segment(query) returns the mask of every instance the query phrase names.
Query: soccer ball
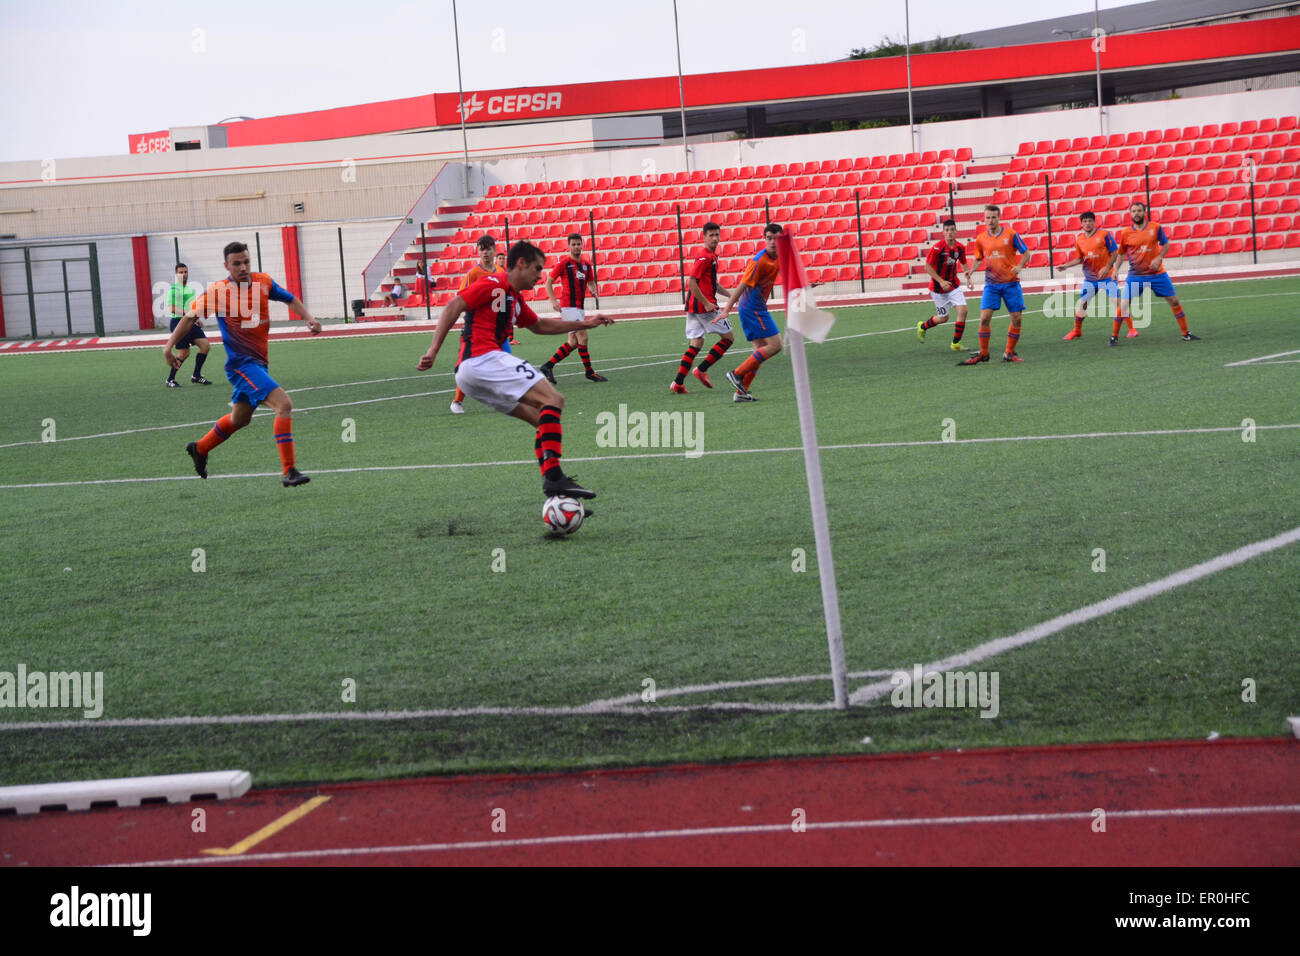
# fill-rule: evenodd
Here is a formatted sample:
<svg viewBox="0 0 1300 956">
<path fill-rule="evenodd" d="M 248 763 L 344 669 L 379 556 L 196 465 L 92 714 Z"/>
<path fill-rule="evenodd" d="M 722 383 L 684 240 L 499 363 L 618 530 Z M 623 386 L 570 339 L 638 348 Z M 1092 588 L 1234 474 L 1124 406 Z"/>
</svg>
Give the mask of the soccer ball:
<svg viewBox="0 0 1300 956">
<path fill-rule="evenodd" d="M 549 530 L 557 534 L 571 534 L 581 526 L 585 515 L 582 505 L 575 499 L 564 496 L 555 496 L 547 499 L 543 507 L 542 514 L 543 520 Z"/>
</svg>

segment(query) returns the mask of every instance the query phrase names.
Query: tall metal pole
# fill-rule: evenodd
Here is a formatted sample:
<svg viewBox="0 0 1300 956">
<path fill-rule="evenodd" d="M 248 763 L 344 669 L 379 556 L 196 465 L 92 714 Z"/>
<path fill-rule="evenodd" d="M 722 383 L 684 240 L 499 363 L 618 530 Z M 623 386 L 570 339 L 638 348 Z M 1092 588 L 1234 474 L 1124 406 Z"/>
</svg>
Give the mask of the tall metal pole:
<svg viewBox="0 0 1300 956">
<path fill-rule="evenodd" d="M 1044 179 L 1046 214 L 1046 223 L 1048 239 L 1048 250 L 1049 278 L 1054 278 L 1054 265 L 1053 242 L 1051 219 L 1051 212 L 1050 179 L 1045 172 Z"/>
<path fill-rule="evenodd" d="M 856 210 L 857 234 L 857 241 L 859 260 L 860 284 L 862 292 L 865 292 L 865 270 L 861 221 L 861 212 L 860 193 L 858 189 L 854 190 Z"/>
<path fill-rule="evenodd" d="M 338 228 L 338 237 L 340 261 L 340 276 L 342 285 L 343 305 L 343 319 L 346 324 L 349 320 L 349 304 L 346 291 L 345 267 L 342 230 L 341 225 Z"/>
<path fill-rule="evenodd" d="M 1094 21 L 1093 44 L 1096 64 L 1095 69 L 1096 77 L 1099 135 L 1105 135 L 1102 96 L 1102 88 L 1100 68 L 1100 36 L 1098 0 L 1094 0 Z"/>
<path fill-rule="evenodd" d="M 462 196 L 468 195 L 468 154 L 465 112 L 458 29 L 458 17 L 456 7 L 456 0 L 452 0 L 454 29 L 458 83 L 458 90 L 460 121 L 462 134 L 463 154 L 462 183 Z"/>
<path fill-rule="evenodd" d="M 681 211 L 680 203 L 675 207 L 676 212 L 679 252 L 679 281 L 682 295 L 683 305 L 685 305 L 687 293 L 685 279 L 683 234 L 682 230 Z M 33 317 L 33 329 L 35 319 Z"/>
<path fill-rule="evenodd" d="M 1254 264 L 1258 264 L 1257 247 L 1256 216 L 1254 187 L 1255 179 L 1255 162 L 1253 156 L 1248 158 L 1250 172 L 1249 187 L 1249 193 L 1251 213 L 1252 255 Z"/>
<path fill-rule="evenodd" d="M 592 278 L 594 287 L 598 288 L 597 270 L 598 270 L 595 232 L 594 221 L 594 212 L 589 210 L 589 228 L 591 243 L 592 267 Z M 594 292 L 595 304 L 598 310 L 600 307 L 599 296 L 598 292 Z"/>
<path fill-rule="evenodd" d="M 911 140 L 911 151 L 916 153 L 916 135 L 914 123 L 912 93 L 912 85 L 910 63 L 910 5 L 909 0 L 905 0 L 905 55 L 907 75 L 907 90 L 909 125 L 909 132 Z"/>
<path fill-rule="evenodd" d="M 684 159 L 684 171 L 690 172 L 690 160 L 686 137 L 686 124 L 684 106 L 684 84 L 683 80 L 678 21 L 677 1 L 673 0 L 674 28 L 677 56 L 677 67 L 679 86 L 680 113 Z"/>
<path fill-rule="evenodd" d="M 421 225 L 421 266 L 425 287 L 426 321 L 431 322 L 431 305 L 433 284 L 428 272 L 427 249 L 427 241 L 425 224 L 422 220 Z"/>
</svg>

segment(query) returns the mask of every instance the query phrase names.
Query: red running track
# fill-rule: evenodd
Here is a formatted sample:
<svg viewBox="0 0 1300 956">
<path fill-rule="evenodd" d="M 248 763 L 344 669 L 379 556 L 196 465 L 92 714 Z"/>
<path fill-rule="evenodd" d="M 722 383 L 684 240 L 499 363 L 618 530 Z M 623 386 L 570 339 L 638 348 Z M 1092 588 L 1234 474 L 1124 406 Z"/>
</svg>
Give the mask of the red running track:
<svg viewBox="0 0 1300 956">
<path fill-rule="evenodd" d="M 813 759 L 523 776 L 452 777 L 252 792 L 239 800 L 205 804 L 207 833 L 191 832 L 193 804 L 0 818 L 0 861 L 5 865 L 165 864 L 236 865 L 753 865 L 1300 865 L 1300 742 L 1281 738 L 1031 748 Z M 233 846 L 318 794 L 331 799 L 239 856 L 209 857 L 202 849 Z M 1095 810 L 1106 812 L 1105 832 L 1096 831 Z M 796 810 L 802 810 L 807 829 L 795 833 Z"/>
</svg>

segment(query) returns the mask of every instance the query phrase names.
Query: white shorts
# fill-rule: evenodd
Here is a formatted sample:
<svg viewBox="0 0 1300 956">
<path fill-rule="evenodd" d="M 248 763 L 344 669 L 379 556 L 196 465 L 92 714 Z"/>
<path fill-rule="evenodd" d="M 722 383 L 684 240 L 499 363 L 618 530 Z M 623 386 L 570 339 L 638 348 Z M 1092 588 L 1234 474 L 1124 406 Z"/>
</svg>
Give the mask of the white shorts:
<svg viewBox="0 0 1300 956">
<path fill-rule="evenodd" d="M 964 307 L 966 302 L 962 287 L 958 283 L 947 293 L 931 291 L 931 295 L 937 315 L 946 316 L 949 308 Z"/>
<path fill-rule="evenodd" d="M 720 336 L 728 334 L 732 331 L 728 318 L 717 319 L 718 310 L 705 313 L 688 313 L 686 317 L 686 336 L 688 340 L 699 338 L 703 338 L 708 334 L 716 334 Z"/>
<path fill-rule="evenodd" d="M 455 375 L 456 384 L 466 395 L 502 413 L 509 414 L 519 403 L 519 399 L 535 385 L 542 377 L 535 367 L 522 358 L 497 350 L 462 362 Z"/>
<path fill-rule="evenodd" d="M 583 309 L 570 307 L 562 307 L 560 311 L 560 317 L 562 321 L 575 322 L 582 322 L 585 318 L 585 313 Z"/>
</svg>

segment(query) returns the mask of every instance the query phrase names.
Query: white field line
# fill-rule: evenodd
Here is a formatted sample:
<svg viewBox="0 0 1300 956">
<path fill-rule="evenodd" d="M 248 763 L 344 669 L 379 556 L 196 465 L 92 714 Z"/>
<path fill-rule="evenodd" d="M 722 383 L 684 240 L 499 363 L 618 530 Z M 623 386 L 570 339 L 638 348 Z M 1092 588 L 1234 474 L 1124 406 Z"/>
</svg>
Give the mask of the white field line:
<svg viewBox="0 0 1300 956">
<path fill-rule="evenodd" d="M 350 332 L 346 335 L 305 336 L 290 338 L 273 337 L 271 341 L 281 344 L 304 342 L 335 341 L 345 338 L 361 338 L 391 335 L 432 334 L 431 326 L 423 320 L 418 320 L 421 328 L 381 328 L 365 332 Z M 66 354 L 102 351 L 160 348 L 166 339 L 130 345 L 106 345 L 70 350 L 38 351 L 50 343 L 34 341 L 0 343 L 0 352 L 10 349 L 15 351 L 37 347 L 33 354 Z M 907 306 L 924 305 L 928 293 L 927 289 L 907 290 L 916 296 L 915 302 L 820 302 L 820 306 L 827 309 L 864 308 L 875 306 Z M 1290 291 L 1195 298 L 1179 296 L 1183 301 L 1195 303 L 1289 296 L 1295 296 Z M 611 314 L 620 322 L 668 320 L 679 319 L 678 315 L 619 316 L 616 312 Z M 826 341 L 914 330 L 914 326 L 903 329 L 832 338 Z M 1188 283 L 1194 285 L 1211 284 L 1223 281 L 1244 281 L 1225 276 Z M 1054 294 L 1055 289 L 1026 292 L 1026 296 Z M 784 301 L 779 301 L 773 305 L 773 311 L 784 312 Z M 76 345 L 92 342 L 93 338 L 68 340 Z M 1026 315 L 1044 314 L 1044 309 L 1025 310 Z M 222 345 L 220 338 L 210 337 L 211 344 Z M 971 295 L 978 295 L 983 285 L 970 290 Z M 100 341 L 111 342 L 117 337 L 105 336 Z M 1293 276 L 1277 276 L 1272 278 L 1285 279 Z"/>
<path fill-rule="evenodd" d="M 235 856 L 206 856 L 105 865 L 129 867 L 148 867 L 331 858 L 405 853 L 470 851 L 541 846 L 758 835 L 788 836 L 791 832 L 791 822 L 783 823 L 557 835 L 544 837 L 515 838 L 375 847 L 348 847 L 244 854 Z M 1000 814 L 855 820 L 807 821 L 804 825 L 808 831 L 832 831 L 915 827 L 1005 825 L 1012 824 L 1029 825 L 1093 820 L 1095 810 L 1022 814 Z M 1300 804 L 1223 807 L 1164 808 L 1107 811 L 1107 820 L 1162 820 L 1300 813 Z"/>
<path fill-rule="evenodd" d="M 1241 425 L 1212 427 L 1027 436 L 1008 436 L 962 439 L 953 441 L 933 440 L 840 444 L 819 446 L 822 451 L 989 444 L 1001 443 L 1226 433 L 1241 433 Z M 330 469 L 312 469 L 311 475 L 391 472 L 527 465 L 536 465 L 535 458 L 526 459 L 378 466 L 364 466 Z M 142 477 L 51 482 L 0 484 L 0 489 L 42 488 L 200 480 L 197 475 L 176 475 L 170 476 Z M 589 463 L 658 458 L 681 458 L 694 453 L 683 450 L 563 458 L 566 463 Z M 702 452 L 699 457 L 735 455 L 803 452 L 800 446 L 715 450 Z M 235 479 L 279 477 L 280 472 L 212 474 L 209 479 Z M 1300 429 L 1300 423 L 1272 425 L 1256 425 L 1255 431 Z M 451 390 L 444 391 L 432 394 L 445 394 Z"/>
<path fill-rule="evenodd" d="M 166 718 L 129 718 L 0 723 L 0 731 L 234 725 L 332 721 L 395 721 L 476 716 L 573 716 L 594 714 L 633 714 L 678 713 L 702 710 L 770 711 L 775 712 L 833 710 L 833 703 L 777 702 L 764 703 L 726 702 L 685 706 L 644 705 L 638 692 L 624 697 L 597 701 L 582 706 L 495 706 L 387 711 L 360 711 L 170 717 Z M 762 686 L 773 686 L 831 680 L 831 674 L 819 674 L 732 681 L 657 690 L 656 697 L 669 697 Z M 859 679 L 884 676 L 894 672 L 869 670 L 848 674 L 849 679 Z"/>
<path fill-rule="evenodd" d="M 1230 363 L 1225 363 L 1224 367 L 1237 367 L 1262 362 L 1287 356 L 1300 354 L 1300 350 L 1293 350 L 1285 352 L 1272 354 Z"/>
<path fill-rule="evenodd" d="M 1031 644 L 1079 624 L 1087 622 L 1137 604 L 1291 544 L 1300 541 L 1300 526 L 1267 539 L 1261 540 L 1176 572 L 1167 576 L 1059 616 L 1010 636 L 984 643 L 968 651 L 922 666 L 922 673 L 939 672 L 962 669 L 1017 648 Z M 868 703 L 891 693 L 895 688 L 903 685 L 888 680 L 860 687 L 850 695 L 849 702 L 855 705 Z M 906 671 L 908 684 L 912 683 L 914 671 Z"/>
<path fill-rule="evenodd" d="M 39 445 L 51 445 L 70 441 L 117 437 L 157 431 L 210 426 L 214 418 L 199 422 L 147 427 L 61 438 L 51 442 L 32 440 L 0 444 L 0 449 Z M 437 390 L 360 400 L 294 408 L 294 414 L 308 412 L 449 394 L 455 391 L 453 387 Z M 666 362 L 652 362 L 632 365 L 609 367 L 605 371 L 619 371 L 663 364 Z M 309 390 L 313 388 L 331 388 L 373 383 L 367 382 L 325 386 L 318 386 L 293 390 L 293 392 Z M 574 371 L 557 373 L 557 378 L 585 376 L 585 372 Z M 269 417 L 274 413 L 258 409 L 253 416 L 261 418 Z M 454 373 L 432 373 L 438 375 L 450 375 Z M 402 379 L 392 379 L 379 381 L 397 381 Z"/>
<path fill-rule="evenodd" d="M 825 681 L 831 681 L 831 674 L 818 674 L 701 684 L 656 690 L 656 699 L 745 688 Z M 592 712 L 604 712 L 642 703 L 642 695 L 635 692 L 624 696 L 594 701 L 579 709 Z M 864 671 L 845 675 L 851 679 L 889 676 L 894 671 Z"/>
</svg>

